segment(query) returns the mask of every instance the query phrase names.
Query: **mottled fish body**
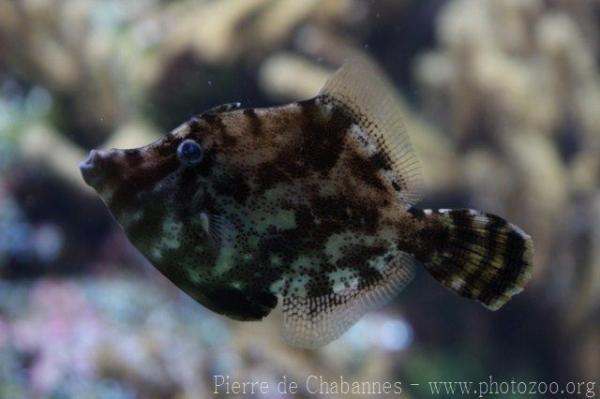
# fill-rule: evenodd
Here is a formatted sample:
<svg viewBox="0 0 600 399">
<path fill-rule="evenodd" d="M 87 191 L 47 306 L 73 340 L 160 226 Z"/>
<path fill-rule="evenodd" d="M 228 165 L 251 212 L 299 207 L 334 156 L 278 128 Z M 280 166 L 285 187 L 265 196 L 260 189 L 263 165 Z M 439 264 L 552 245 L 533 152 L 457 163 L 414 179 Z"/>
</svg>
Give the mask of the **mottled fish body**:
<svg viewBox="0 0 600 399">
<path fill-rule="evenodd" d="M 522 230 L 499 217 L 473 210 L 421 210 L 413 206 L 420 198 L 421 182 L 418 164 L 404 128 L 392 87 L 377 68 L 364 60 L 354 60 L 337 71 L 315 98 L 282 106 L 262 109 L 242 108 L 237 104 L 220 106 L 200 114 L 157 141 L 145 147 L 129 150 L 93 150 L 81 167 L 85 181 L 95 188 L 133 243 L 166 277 L 207 308 L 237 320 L 261 320 L 280 303 L 283 311 L 283 335 L 290 344 L 305 347 L 318 347 L 340 336 L 367 311 L 388 301 L 411 280 L 415 261 L 422 264 L 444 287 L 495 310 L 520 291 L 530 277 L 532 241 Z"/>
</svg>

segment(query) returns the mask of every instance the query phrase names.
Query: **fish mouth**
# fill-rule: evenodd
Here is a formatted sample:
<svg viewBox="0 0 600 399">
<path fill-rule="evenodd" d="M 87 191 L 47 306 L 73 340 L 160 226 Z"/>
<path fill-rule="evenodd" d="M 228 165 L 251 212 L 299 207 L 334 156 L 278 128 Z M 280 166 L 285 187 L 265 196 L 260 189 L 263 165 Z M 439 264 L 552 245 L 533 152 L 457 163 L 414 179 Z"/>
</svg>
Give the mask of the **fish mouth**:
<svg viewBox="0 0 600 399">
<path fill-rule="evenodd" d="M 108 151 L 94 149 L 90 151 L 89 156 L 78 165 L 84 181 L 90 186 L 96 189 L 98 189 L 103 183 L 106 178 L 106 174 L 101 166 L 102 161 L 108 157 Z"/>
</svg>

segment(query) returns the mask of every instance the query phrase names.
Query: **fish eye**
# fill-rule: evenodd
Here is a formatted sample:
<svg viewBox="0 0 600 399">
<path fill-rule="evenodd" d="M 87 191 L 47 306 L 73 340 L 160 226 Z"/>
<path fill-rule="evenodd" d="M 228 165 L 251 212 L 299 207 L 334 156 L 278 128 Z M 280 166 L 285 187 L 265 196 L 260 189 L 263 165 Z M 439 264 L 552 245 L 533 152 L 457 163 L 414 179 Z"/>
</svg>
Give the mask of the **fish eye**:
<svg viewBox="0 0 600 399">
<path fill-rule="evenodd" d="M 187 139 L 180 143 L 177 149 L 177 155 L 180 161 L 185 164 L 193 164 L 197 163 L 201 161 L 203 157 L 203 152 L 201 147 L 195 140 Z"/>
</svg>

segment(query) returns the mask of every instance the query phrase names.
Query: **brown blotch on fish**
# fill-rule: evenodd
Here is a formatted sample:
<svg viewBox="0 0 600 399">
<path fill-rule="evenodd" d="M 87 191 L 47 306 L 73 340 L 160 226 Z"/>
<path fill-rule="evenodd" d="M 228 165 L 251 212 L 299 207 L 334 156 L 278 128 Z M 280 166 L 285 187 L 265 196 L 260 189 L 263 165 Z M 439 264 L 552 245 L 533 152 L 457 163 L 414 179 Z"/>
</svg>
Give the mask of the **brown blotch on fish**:
<svg viewBox="0 0 600 399">
<path fill-rule="evenodd" d="M 306 159 L 306 167 L 310 168 L 322 174 L 326 173 L 335 165 L 344 149 L 345 141 L 348 135 L 348 129 L 352 123 L 351 119 L 344 109 L 338 108 L 333 108 L 330 116 L 325 116 L 323 107 L 318 104 L 316 99 L 297 103 L 302 111 L 302 117 L 300 123 L 302 124 L 303 142 L 299 150 L 303 152 Z"/>
<path fill-rule="evenodd" d="M 249 131 L 250 135 L 254 136 L 258 136 L 262 134 L 262 127 L 261 118 L 258 117 L 255 110 L 252 108 L 248 108 L 243 110 L 243 114 L 247 117 L 249 127 Z"/>
</svg>

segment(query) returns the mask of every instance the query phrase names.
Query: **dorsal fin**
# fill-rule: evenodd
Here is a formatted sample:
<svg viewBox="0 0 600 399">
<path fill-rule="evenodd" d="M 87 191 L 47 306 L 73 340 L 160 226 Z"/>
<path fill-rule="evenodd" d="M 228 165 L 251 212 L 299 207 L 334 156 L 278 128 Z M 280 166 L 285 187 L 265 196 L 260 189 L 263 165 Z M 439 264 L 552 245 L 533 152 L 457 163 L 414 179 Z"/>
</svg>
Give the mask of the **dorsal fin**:
<svg viewBox="0 0 600 399">
<path fill-rule="evenodd" d="M 364 58 L 354 58 L 344 63 L 325 84 L 319 94 L 335 99 L 349 109 L 361 129 L 365 134 L 370 146 L 375 148 L 391 170 L 383 172 L 385 177 L 397 192 L 399 201 L 407 208 L 416 203 L 420 199 L 422 188 L 420 168 L 401 117 L 402 108 L 390 82 L 379 68 Z"/>
<path fill-rule="evenodd" d="M 209 109 L 203 112 L 202 114 L 215 114 L 225 112 L 227 112 L 239 109 L 242 106 L 240 102 L 237 102 L 233 103 L 228 103 L 216 106 Z"/>
</svg>

